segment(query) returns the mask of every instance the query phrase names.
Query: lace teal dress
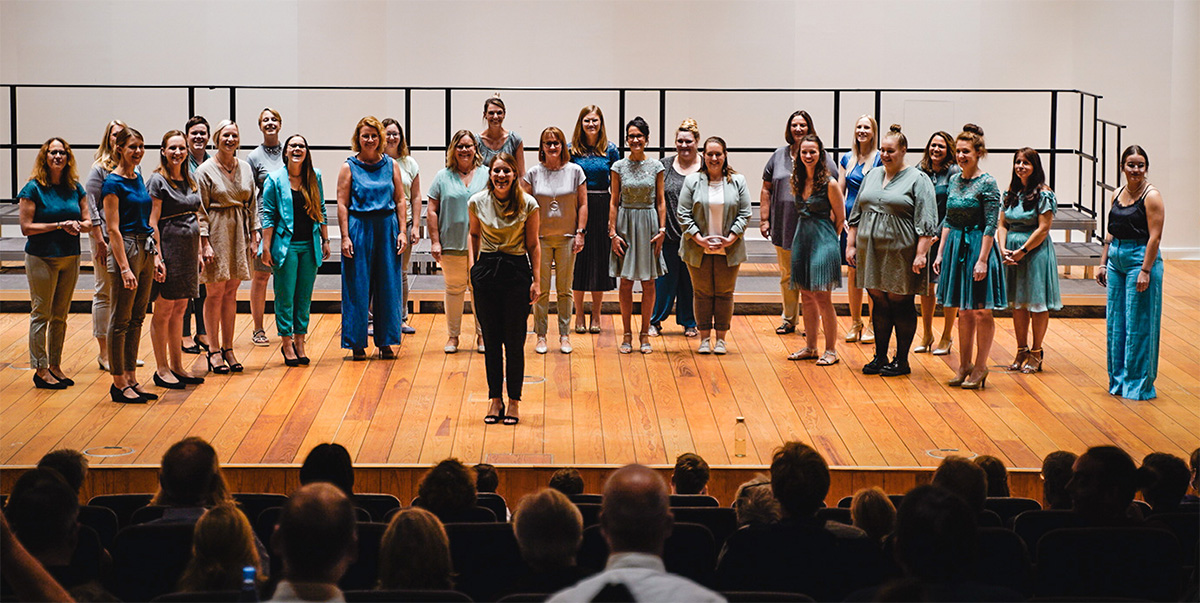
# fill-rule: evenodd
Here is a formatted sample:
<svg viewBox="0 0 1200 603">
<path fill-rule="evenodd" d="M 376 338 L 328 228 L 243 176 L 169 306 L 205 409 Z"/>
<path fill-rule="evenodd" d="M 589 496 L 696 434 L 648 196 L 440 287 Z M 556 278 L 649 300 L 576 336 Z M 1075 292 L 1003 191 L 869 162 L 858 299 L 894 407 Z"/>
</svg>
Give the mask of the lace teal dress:
<svg viewBox="0 0 1200 603">
<path fill-rule="evenodd" d="M 993 176 L 984 173 L 968 180 L 957 174 L 950 178 L 947 201 L 947 212 L 943 227 L 949 229 L 942 255 L 941 275 L 937 292 L 938 300 L 943 306 L 973 310 L 1006 308 L 1007 304 L 1004 274 L 997 246 L 993 244 L 987 254 L 987 272 L 983 279 L 976 281 L 973 277 L 974 267 L 979 257 L 984 236 L 995 236 L 1000 208 L 1000 193 Z"/>
<path fill-rule="evenodd" d="M 1048 234 L 1036 248 L 1032 249 L 1015 265 L 1004 265 L 1009 307 L 1034 312 L 1062 309 L 1058 278 L 1056 256 L 1051 238 Z M 1004 209 L 1004 217 L 1007 230 L 1005 245 L 1007 250 L 1015 250 L 1023 246 L 1037 227 L 1039 216 L 1047 212 L 1054 214 L 1057 210 L 1056 195 L 1050 190 L 1042 190 L 1032 209 L 1025 209 L 1025 200 L 1019 199 L 1015 205 Z"/>
<path fill-rule="evenodd" d="M 831 291 L 841 286 L 841 253 L 837 231 L 831 219 L 832 206 L 828 197 L 828 187 L 818 187 L 807 199 L 795 201 L 795 206 L 798 219 L 791 249 L 791 284 L 793 288 L 809 291 Z"/>
</svg>

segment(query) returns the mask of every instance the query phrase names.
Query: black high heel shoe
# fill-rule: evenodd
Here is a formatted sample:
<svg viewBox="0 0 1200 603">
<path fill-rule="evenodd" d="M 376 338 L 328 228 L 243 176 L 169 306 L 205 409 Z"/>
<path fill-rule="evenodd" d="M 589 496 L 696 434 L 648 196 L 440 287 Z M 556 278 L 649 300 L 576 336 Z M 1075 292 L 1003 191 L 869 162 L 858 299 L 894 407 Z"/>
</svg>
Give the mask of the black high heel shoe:
<svg viewBox="0 0 1200 603">
<path fill-rule="evenodd" d="M 145 404 L 148 400 L 140 395 L 133 386 L 127 386 L 123 388 L 118 388 L 114 385 L 110 385 L 110 397 L 113 402 L 132 404 Z M 132 398 L 124 395 L 124 391 L 132 391 L 137 396 Z"/>
<path fill-rule="evenodd" d="M 173 376 L 182 383 L 186 385 L 196 385 L 204 383 L 205 379 L 201 377 L 194 377 L 178 373 L 172 370 Z"/>
<path fill-rule="evenodd" d="M 75 385 L 75 383 L 73 380 L 62 375 L 56 374 L 53 370 L 49 370 L 50 375 L 54 377 L 58 382 L 63 384 L 69 387 Z"/>
<path fill-rule="evenodd" d="M 299 366 L 302 364 L 299 358 L 288 358 L 284 350 L 284 346 L 282 344 L 280 347 L 280 352 L 283 357 L 285 365 L 289 367 L 294 367 Z M 295 353 L 294 348 L 293 349 L 293 353 Z"/>
<path fill-rule="evenodd" d="M 35 388 L 41 389 L 62 390 L 67 388 L 67 384 L 61 381 L 59 381 L 52 383 L 47 381 L 35 373 L 33 376 L 33 383 L 35 384 Z"/>
<path fill-rule="evenodd" d="M 207 345 L 203 343 L 198 339 L 198 335 L 193 335 L 192 337 L 193 345 L 189 346 L 181 346 L 182 352 L 190 354 L 200 354 L 202 351 L 207 353 L 209 349 Z"/>
<path fill-rule="evenodd" d="M 244 366 L 239 362 L 230 362 L 229 355 L 233 352 L 233 348 L 223 348 L 221 352 L 223 359 L 228 363 L 228 367 L 231 372 L 239 373 L 244 371 Z"/>
<path fill-rule="evenodd" d="M 221 358 L 222 362 L 224 362 L 224 355 L 219 351 L 215 352 L 207 352 L 207 358 L 208 368 L 210 372 L 217 374 L 228 374 L 230 371 L 228 364 L 214 365 L 212 361 L 212 357 L 216 356 Z"/>
<path fill-rule="evenodd" d="M 185 384 L 181 381 L 170 382 L 165 380 L 156 372 L 153 375 L 153 380 L 156 385 L 164 388 L 171 389 L 180 390 L 185 388 Z"/>
<path fill-rule="evenodd" d="M 156 394 L 140 390 L 140 384 L 135 383 L 130 387 L 138 394 L 142 397 L 147 400 L 156 400 L 160 397 Z"/>
</svg>

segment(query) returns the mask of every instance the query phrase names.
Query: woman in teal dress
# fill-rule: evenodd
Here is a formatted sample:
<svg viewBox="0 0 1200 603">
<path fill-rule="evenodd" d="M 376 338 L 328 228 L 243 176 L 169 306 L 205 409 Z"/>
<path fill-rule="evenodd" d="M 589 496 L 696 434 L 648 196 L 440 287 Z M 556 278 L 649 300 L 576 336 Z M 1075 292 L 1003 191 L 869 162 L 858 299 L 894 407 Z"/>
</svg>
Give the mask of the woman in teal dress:
<svg viewBox="0 0 1200 603">
<path fill-rule="evenodd" d="M 811 132 L 800 139 L 791 181 L 798 219 L 790 253 L 790 285 L 799 290 L 803 311 L 805 347 L 789 355 L 788 360 L 817 359 L 817 365 L 828 366 L 839 361 L 836 351 L 837 323 L 831 297 L 832 290 L 841 286 L 841 255 L 839 235 L 845 220 L 841 189 L 823 159 L 825 150 L 819 137 Z M 818 357 L 816 336 L 819 327 L 825 335 L 825 351 Z"/>
<path fill-rule="evenodd" d="M 1037 151 L 1027 146 L 1016 151 L 1010 187 L 1004 196 L 1003 210 L 998 235 L 1003 257 L 1009 306 L 1012 310 L 1015 335 L 1018 347 L 1017 354 L 1007 370 L 1029 374 L 1041 371 L 1044 358 L 1042 344 L 1048 327 L 1049 311 L 1062 309 L 1054 247 L 1049 232 L 1057 206 L 1055 194 L 1045 183 L 1045 174 Z M 1026 345 L 1032 324 L 1032 347 Z"/>
<path fill-rule="evenodd" d="M 666 231 L 666 221 L 663 164 L 647 157 L 645 151 L 651 129 L 642 117 L 635 117 L 626 127 L 629 157 L 615 162 L 612 168 L 609 232 L 611 241 L 610 276 L 620 279 L 619 297 L 624 333 L 619 349 L 621 353 L 632 353 L 632 334 L 633 281 L 640 281 L 642 289 L 641 309 L 640 352 L 646 355 L 652 351 L 648 334 L 655 298 L 655 280 L 668 272 L 661 253 Z"/>
<path fill-rule="evenodd" d="M 1006 308 L 1006 294 L 1000 256 L 994 243 L 1000 205 L 1000 194 L 993 176 L 980 171 L 978 162 L 987 153 L 982 128 L 970 122 L 956 138 L 955 156 L 962 173 L 951 177 L 948 193 L 946 218 L 942 226 L 940 253 L 934 264 L 935 273 L 939 273 L 938 300 L 944 306 L 959 309 L 960 365 L 955 377 L 948 384 L 966 389 L 980 389 L 986 386 L 987 361 L 994 336 L 993 310 Z"/>
<path fill-rule="evenodd" d="M 945 219 L 946 205 L 950 177 L 961 172 L 953 157 L 954 136 L 944 131 L 939 131 L 931 135 L 925 148 L 923 156 L 917 167 L 929 177 L 933 184 L 937 202 L 939 224 Z M 935 355 L 949 355 L 951 347 L 953 328 L 957 314 L 954 308 L 943 308 L 943 322 L 940 340 L 934 347 L 933 330 L 933 321 L 936 308 L 935 286 L 938 280 L 935 276 L 930 283 L 929 289 L 920 296 L 923 334 L 919 344 L 913 349 L 913 353 L 931 353 Z M 928 254 L 930 264 L 940 253 L 940 248 L 936 239 Z"/>
</svg>

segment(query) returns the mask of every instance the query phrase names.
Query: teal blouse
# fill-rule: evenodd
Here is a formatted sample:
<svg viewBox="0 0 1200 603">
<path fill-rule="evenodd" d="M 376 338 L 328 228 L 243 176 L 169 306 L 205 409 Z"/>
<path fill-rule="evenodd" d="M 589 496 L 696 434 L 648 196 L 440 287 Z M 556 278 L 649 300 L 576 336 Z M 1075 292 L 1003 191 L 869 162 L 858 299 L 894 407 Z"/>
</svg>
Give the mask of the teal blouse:
<svg viewBox="0 0 1200 603">
<path fill-rule="evenodd" d="M 951 176 L 948 190 L 946 216 L 942 227 L 960 230 L 970 230 L 981 229 L 984 236 L 995 236 L 1001 204 L 1001 196 L 995 180 L 990 174 L 983 173 L 969 180 L 963 178 L 961 174 Z"/>
</svg>

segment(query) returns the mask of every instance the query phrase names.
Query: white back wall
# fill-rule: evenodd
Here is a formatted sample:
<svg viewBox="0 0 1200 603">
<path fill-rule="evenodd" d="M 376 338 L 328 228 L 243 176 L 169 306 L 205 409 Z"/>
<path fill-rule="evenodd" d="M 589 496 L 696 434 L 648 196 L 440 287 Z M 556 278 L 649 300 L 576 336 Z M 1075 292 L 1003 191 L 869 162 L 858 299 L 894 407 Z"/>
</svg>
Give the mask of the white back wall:
<svg viewBox="0 0 1200 603">
<path fill-rule="evenodd" d="M 1122 142 L 1142 144 L 1152 156 L 1152 180 L 1163 192 L 1168 214 L 1163 247 L 1167 257 L 1200 257 L 1200 195 L 1195 148 L 1200 133 L 1200 3 L 1195 0 L 845 0 L 825 1 L 525 0 L 228 0 L 0 0 L 0 83 L 341 86 L 904 88 L 1076 88 L 1101 94 L 1100 116 L 1129 125 Z M 397 92 L 307 92 L 258 90 L 239 92 L 237 106 L 244 144 L 257 144 L 256 112 L 268 104 L 284 113 L 284 133 L 304 132 L 314 144 L 347 144 L 356 118 L 366 114 L 402 116 L 411 110 L 413 144 L 443 144 L 445 116 L 442 92 L 414 92 L 411 108 Z M 18 97 L 20 143 L 36 143 L 53 134 L 95 145 L 107 120 L 118 116 L 143 132 L 151 144 L 187 118 L 186 95 L 177 91 L 54 90 L 23 90 Z M 1048 146 L 1048 100 L 1039 95 L 886 95 L 881 123 L 900 122 L 917 148 L 934 128 L 955 132 L 967 120 L 984 126 L 991 146 Z M 673 94 L 667 107 L 667 136 L 684 116 L 698 119 L 703 135 L 720 134 L 733 146 L 781 145 L 783 120 L 796 107 L 810 110 L 825 141 L 832 141 L 832 106 L 828 94 Z M 595 102 L 606 109 L 610 138 L 618 138 L 615 92 L 511 92 L 505 92 L 510 126 L 532 143 L 546 124 L 569 130 L 581 105 Z M 480 106 L 488 91 L 455 93 L 450 121 L 453 128 L 481 129 Z M 844 94 L 839 129 L 844 146 L 856 116 L 874 110 L 871 94 Z M 198 92 L 196 109 L 214 122 L 229 113 L 226 90 Z M 627 116 L 646 115 L 657 135 L 657 93 L 629 93 Z M 1060 103 L 1060 144 L 1077 140 L 1078 99 Z M 1075 199 L 1076 160 L 1060 158 L 1057 188 L 1066 199 Z M 765 155 L 747 154 L 732 158 L 732 164 L 756 183 Z M 1008 180 L 1010 156 L 996 155 L 986 165 L 1003 186 Z M 344 152 L 325 152 L 317 158 L 322 170 L 335 172 Z M 438 152 L 416 155 L 429 176 L 443 163 Z M 0 165 L 0 197 L 11 197 L 7 160 Z M 18 170 L 23 179 L 33 155 L 22 151 Z M 0 97 L 0 115 L 7 115 L 9 99 Z M 9 124 L 3 120 L 0 139 L 9 140 Z"/>
</svg>

